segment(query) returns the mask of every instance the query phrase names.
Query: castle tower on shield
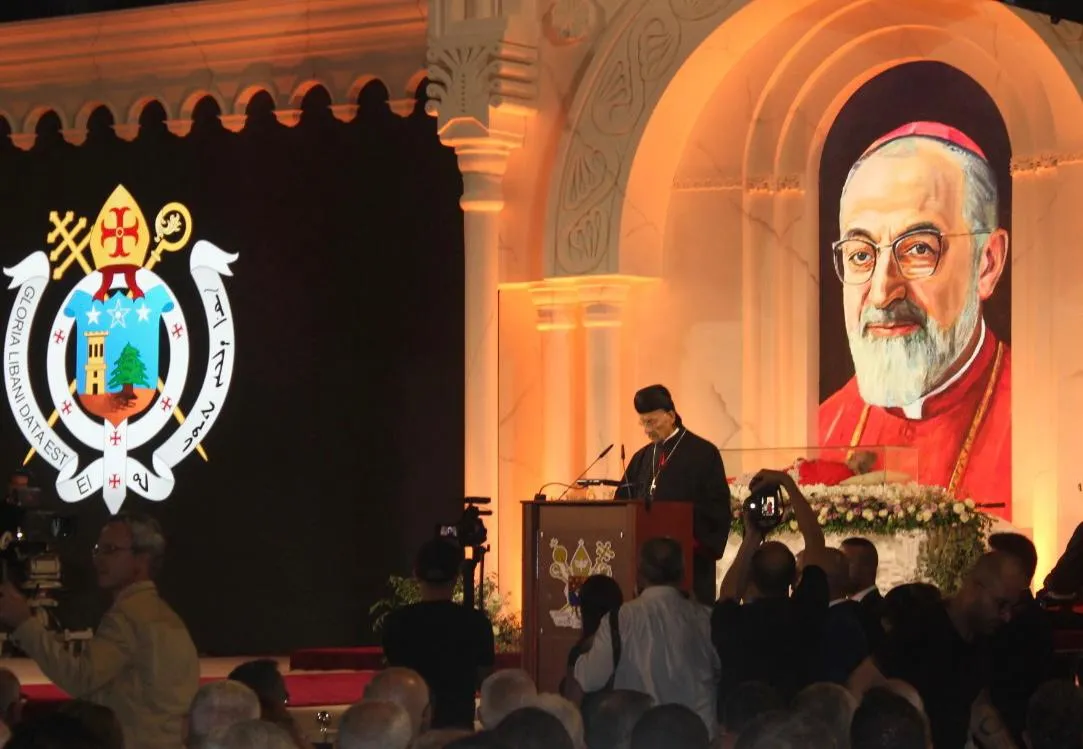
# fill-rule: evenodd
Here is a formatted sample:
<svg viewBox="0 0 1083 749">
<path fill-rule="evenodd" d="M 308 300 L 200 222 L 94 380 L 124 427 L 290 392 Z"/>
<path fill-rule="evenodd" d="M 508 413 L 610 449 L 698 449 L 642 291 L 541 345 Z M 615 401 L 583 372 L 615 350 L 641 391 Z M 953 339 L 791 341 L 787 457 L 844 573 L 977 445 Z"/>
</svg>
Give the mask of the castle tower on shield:
<svg viewBox="0 0 1083 749">
<path fill-rule="evenodd" d="M 85 367 L 85 377 L 84 394 L 89 395 L 106 394 L 106 383 L 105 338 L 109 331 L 98 331 L 86 332 L 87 344 L 87 357 Z"/>
</svg>

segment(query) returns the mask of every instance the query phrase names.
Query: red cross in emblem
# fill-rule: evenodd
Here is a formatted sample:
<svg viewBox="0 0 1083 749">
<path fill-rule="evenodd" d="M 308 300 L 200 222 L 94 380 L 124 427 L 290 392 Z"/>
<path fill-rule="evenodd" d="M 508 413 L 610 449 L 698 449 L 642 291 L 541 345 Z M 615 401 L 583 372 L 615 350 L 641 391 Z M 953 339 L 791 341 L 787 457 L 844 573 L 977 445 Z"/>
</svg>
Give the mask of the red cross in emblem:
<svg viewBox="0 0 1083 749">
<path fill-rule="evenodd" d="M 114 488 L 114 489 L 118 487 L 120 483 L 120 478 L 118 474 L 113 474 L 109 479 L 110 488 Z"/>
<path fill-rule="evenodd" d="M 167 397 L 162 397 L 161 404 L 163 411 L 169 411 L 172 407 L 172 403 L 171 399 Z"/>
<path fill-rule="evenodd" d="M 65 333 L 61 330 L 56 330 L 53 335 L 54 339 L 54 342 L 58 344 L 63 342 L 65 338 Z"/>
<path fill-rule="evenodd" d="M 115 446 L 119 444 L 121 440 L 121 438 L 118 432 L 114 431 L 111 436 L 110 439 L 111 444 Z"/>
<path fill-rule="evenodd" d="M 72 409 L 72 405 L 70 401 L 65 401 L 61 407 L 61 411 L 66 415 L 70 414 Z"/>
<path fill-rule="evenodd" d="M 183 332 L 183 328 L 179 323 L 174 325 L 172 332 L 175 338 L 180 338 Z"/>
<path fill-rule="evenodd" d="M 133 224 L 127 226 L 123 225 L 123 217 L 130 207 L 114 207 L 110 209 L 116 219 L 116 225 L 110 228 L 106 226 L 105 218 L 100 225 L 101 233 L 101 240 L 103 248 L 107 249 L 106 243 L 108 239 L 113 239 L 116 247 L 109 257 L 126 257 L 130 254 L 124 248 L 124 241 L 126 237 L 131 237 L 134 242 L 138 242 L 139 234 L 139 221 L 135 218 Z"/>
</svg>

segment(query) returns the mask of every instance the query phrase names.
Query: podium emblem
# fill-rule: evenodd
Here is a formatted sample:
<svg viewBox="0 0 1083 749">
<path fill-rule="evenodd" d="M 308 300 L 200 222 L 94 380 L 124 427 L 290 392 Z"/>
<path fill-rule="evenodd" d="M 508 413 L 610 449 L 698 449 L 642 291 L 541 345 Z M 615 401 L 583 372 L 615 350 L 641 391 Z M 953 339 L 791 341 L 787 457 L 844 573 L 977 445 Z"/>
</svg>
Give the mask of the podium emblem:
<svg viewBox="0 0 1083 749">
<path fill-rule="evenodd" d="M 53 251 L 34 251 L 13 267 L 3 269 L 15 294 L 4 338 L 5 385 L 11 411 L 30 448 L 27 461 L 36 453 L 57 472 L 56 489 L 62 501 L 79 502 L 100 491 L 110 513 L 117 513 L 129 491 L 156 502 L 169 497 L 175 485 L 173 468 L 195 450 L 206 459 L 201 443 L 219 417 L 232 379 L 235 343 L 232 313 L 223 278 L 233 275 L 229 266 L 237 257 L 204 240 L 196 241 L 187 256 L 191 280 L 199 297 L 207 333 L 206 343 L 190 350 L 188 323 L 172 289 L 154 270 L 164 254 L 185 250 L 192 235 L 192 215 L 182 203 L 166 203 L 151 223 L 126 187 L 118 184 L 92 223 L 69 212 L 49 214 L 54 228 L 45 236 Z M 30 335 L 50 282 L 60 281 L 72 265 L 78 265 L 85 277 L 60 289 L 63 296 L 50 321 L 42 320 L 37 333 L 39 346 L 32 348 Z M 190 355 L 206 349 L 206 360 L 201 372 L 195 367 L 198 391 L 186 417 L 178 405 L 186 390 Z M 41 365 L 47 377 L 48 398 L 39 404 L 32 377 Z M 87 466 L 79 464 L 88 451 L 92 456 Z M 52 415 L 46 419 L 42 407 L 51 407 Z M 70 437 L 57 430 L 58 420 Z"/>
<path fill-rule="evenodd" d="M 592 575 L 604 575 L 612 577 L 613 571 L 609 563 L 616 557 L 612 547 L 612 542 L 599 540 L 595 542 L 595 553 L 593 560 L 587 550 L 584 539 L 579 539 L 575 552 L 569 556 L 568 549 L 555 537 L 549 541 L 552 552 L 552 562 L 549 569 L 550 577 L 563 583 L 565 603 L 561 608 L 549 612 L 555 626 L 564 628 L 581 629 L 582 625 L 579 604 L 579 591 L 585 581 Z"/>
</svg>

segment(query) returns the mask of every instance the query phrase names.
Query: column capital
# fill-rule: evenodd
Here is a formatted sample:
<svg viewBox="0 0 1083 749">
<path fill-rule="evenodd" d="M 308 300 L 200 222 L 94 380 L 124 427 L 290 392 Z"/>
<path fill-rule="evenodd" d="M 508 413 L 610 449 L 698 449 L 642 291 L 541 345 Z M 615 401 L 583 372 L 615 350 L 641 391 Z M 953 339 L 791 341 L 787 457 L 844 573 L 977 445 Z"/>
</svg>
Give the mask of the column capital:
<svg viewBox="0 0 1083 749">
<path fill-rule="evenodd" d="M 584 316 L 584 327 L 589 328 L 612 327 L 618 327 L 622 326 L 623 310 L 629 291 L 629 284 L 625 282 L 619 282 L 607 281 L 602 283 L 581 285 L 577 287 L 579 300 Z"/>
<path fill-rule="evenodd" d="M 541 285 L 530 288 L 529 292 L 536 311 L 536 327 L 539 332 L 573 330 L 576 326 L 576 314 L 579 297 L 576 289 L 565 285 L 561 286 Z"/>
</svg>

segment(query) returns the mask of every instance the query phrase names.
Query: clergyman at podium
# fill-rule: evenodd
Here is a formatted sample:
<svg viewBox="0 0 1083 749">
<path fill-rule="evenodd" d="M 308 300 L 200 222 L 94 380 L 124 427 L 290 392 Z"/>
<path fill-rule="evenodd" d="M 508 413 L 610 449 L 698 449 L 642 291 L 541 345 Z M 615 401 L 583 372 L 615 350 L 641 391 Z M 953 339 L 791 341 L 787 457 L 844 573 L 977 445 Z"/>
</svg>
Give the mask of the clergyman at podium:
<svg viewBox="0 0 1083 749">
<path fill-rule="evenodd" d="M 717 597 L 715 577 L 716 563 L 725 549 L 731 522 L 730 492 L 720 452 L 712 443 L 691 432 L 684 426 L 668 389 L 661 385 L 651 385 L 638 391 L 634 398 L 634 407 L 650 443 L 636 452 L 631 458 L 616 494 L 616 499 L 643 499 L 647 501 L 688 501 L 694 504 L 694 525 L 693 588 L 696 599 L 711 606 Z"/>
</svg>

